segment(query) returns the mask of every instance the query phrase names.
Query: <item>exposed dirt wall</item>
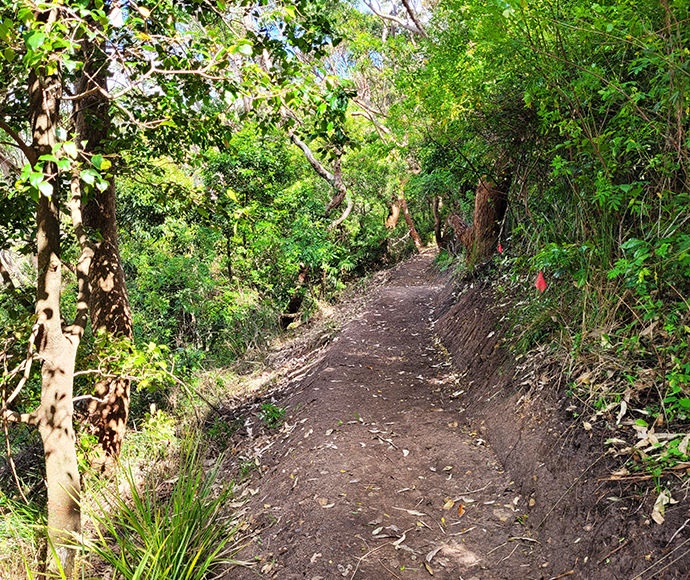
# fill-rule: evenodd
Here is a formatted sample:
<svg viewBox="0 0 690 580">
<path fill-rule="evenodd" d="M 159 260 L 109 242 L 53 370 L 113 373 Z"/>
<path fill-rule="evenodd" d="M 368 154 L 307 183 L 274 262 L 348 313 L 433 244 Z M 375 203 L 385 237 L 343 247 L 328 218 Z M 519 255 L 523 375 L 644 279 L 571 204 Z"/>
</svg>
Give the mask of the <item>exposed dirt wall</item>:
<svg viewBox="0 0 690 580">
<path fill-rule="evenodd" d="M 458 384 L 464 416 L 477 438 L 490 444 L 521 495 L 520 507 L 527 510 L 527 518 L 521 517 L 525 535 L 540 541 L 547 559 L 558 563 L 557 570 L 573 571 L 572 578 L 614 579 L 689 578 L 690 560 L 685 553 L 690 545 L 690 530 L 681 527 L 688 516 L 687 488 L 673 478 L 674 497 L 681 501 L 667 510 L 665 523 L 659 527 L 650 517 L 658 493 L 653 482 L 630 480 L 614 482 L 600 480 L 620 467 L 621 461 L 606 454 L 605 440 L 612 436 L 610 422 L 603 421 L 587 433 L 566 409 L 572 410 L 573 400 L 566 396 L 566 380 L 545 348 L 537 349 L 516 363 L 505 340 L 511 299 L 496 294 L 489 282 L 450 284 L 437 300 L 441 315 L 435 331 L 452 358 L 460 379 Z"/>
</svg>

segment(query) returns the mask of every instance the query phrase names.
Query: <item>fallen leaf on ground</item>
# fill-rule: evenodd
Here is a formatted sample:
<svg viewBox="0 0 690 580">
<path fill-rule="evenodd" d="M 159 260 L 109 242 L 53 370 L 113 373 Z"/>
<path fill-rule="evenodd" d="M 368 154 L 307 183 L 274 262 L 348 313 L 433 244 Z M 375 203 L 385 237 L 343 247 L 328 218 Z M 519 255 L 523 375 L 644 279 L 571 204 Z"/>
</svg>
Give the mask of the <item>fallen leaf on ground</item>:
<svg viewBox="0 0 690 580">
<path fill-rule="evenodd" d="M 449 510 L 453 507 L 455 502 L 454 501 L 453 499 L 447 499 L 442 509 L 445 510 Z"/>
<path fill-rule="evenodd" d="M 683 455 L 687 455 L 687 451 L 688 445 L 690 442 L 690 433 L 686 435 L 685 436 L 681 442 L 678 447 L 678 449 Z"/>
<path fill-rule="evenodd" d="M 666 491 L 662 491 L 656 499 L 651 517 L 659 525 L 663 524 L 665 520 L 664 516 L 665 512 L 665 506 L 672 502 L 670 494 Z"/>
<path fill-rule="evenodd" d="M 424 562 L 424 565 L 429 574 L 433 576 L 434 574 L 432 567 L 431 567 L 428 563 Z"/>
<path fill-rule="evenodd" d="M 464 514 L 465 510 L 464 505 L 462 504 L 460 504 L 458 508 L 458 516 L 462 516 Z"/>
<path fill-rule="evenodd" d="M 420 516 L 424 516 L 428 517 L 427 514 L 414 510 L 410 510 L 393 506 L 392 509 L 394 509 L 407 512 L 409 515 Z"/>
</svg>

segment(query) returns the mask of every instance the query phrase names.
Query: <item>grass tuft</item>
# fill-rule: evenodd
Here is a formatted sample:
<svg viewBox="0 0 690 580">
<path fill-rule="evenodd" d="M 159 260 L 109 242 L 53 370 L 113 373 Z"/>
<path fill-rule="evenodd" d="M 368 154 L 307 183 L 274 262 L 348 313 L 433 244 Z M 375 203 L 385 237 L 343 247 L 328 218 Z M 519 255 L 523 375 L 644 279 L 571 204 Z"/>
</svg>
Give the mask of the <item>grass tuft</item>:
<svg viewBox="0 0 690 580">
<path fill-rule="evenodd" d="M 85 542 L 85 549 L 112 567 L 115 576 L 127 580 L 203 580 L 212 569 L 222 563 L 230 562 L 227 547 L 236 530 L 223 514 L 223 507 L 233 491 L 226 485 L 217 494 L 221 456 L 209 470 L 204 465 L 204 454 L 198 443 L 187 442 L 184 446 L 179 472 L 168 498 L 163 498 L 149 478 L 141 491 L 130 469 L 123 469 L 125 486 L 131 496 L 130 500 L 125 499 L 115 490 L 103 488 L 90 515 L 96 523 L 97 539 Z"/>
</svg>

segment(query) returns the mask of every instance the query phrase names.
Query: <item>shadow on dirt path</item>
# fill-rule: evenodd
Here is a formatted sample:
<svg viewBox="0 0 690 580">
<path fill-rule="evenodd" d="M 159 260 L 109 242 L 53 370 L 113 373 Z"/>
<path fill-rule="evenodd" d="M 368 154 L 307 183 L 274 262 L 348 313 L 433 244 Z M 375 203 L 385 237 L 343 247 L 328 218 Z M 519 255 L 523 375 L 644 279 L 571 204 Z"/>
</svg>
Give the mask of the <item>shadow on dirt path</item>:
<svg viewBox="0 0 690 580">
<path fill-rule="evenodd" d="M 475 580 L 545 577 L 540 543 L 528 537 L 521 497 L 486 443 L 462 424 L 459 399 L 452 398 L 458 386 L 447 356 L 434 340 L 436 298 L 442 288 L 434 285 L 430 267 L 435 254 L 427 251 L 393 270 L 388 285 L 378 290 L 363 313 L 348 323 L 320 357 L 289 383 L 279 404 L 288 409 L 288 419 L 279 435 L 261 450 L 263 476 L 254 481 L 248 511 L 247 545 L 235 557 L 253 564 L 251 568 L 233 568 L 224 579 L 257 578 L 257 574 L 288 580 L 428 578 Z M 546 577 L 557 576 L 553 566 Z"/>
</svg>

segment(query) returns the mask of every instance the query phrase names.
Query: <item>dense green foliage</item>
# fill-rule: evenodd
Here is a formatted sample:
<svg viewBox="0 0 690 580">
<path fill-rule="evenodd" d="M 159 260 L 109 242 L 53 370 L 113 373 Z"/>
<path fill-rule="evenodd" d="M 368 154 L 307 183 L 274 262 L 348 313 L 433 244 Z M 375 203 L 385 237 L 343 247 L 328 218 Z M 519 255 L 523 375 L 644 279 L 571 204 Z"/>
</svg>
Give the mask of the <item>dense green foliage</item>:
<svg viewBox="0 0 690 580">
<path fill-rule="evenodd" d="M 418 116 L 414 143 L 423 164 L 416 189 L 424 195 L 443 195 L 448 206 L 461 206 L 480 175 L 493 175 L 508 165 L 514 174 L 509 213 L 501 242 L 516 281 L 529 272 L 543 271 L 550 288 L 516 313 L 522 348 L 530 348 L 535 342 L 557 336 L 576 358 L 595 348 L 617 357 L 614 370 L 622 385 L 607 396 L 620 397 L 630 388 L 644 402 L 657 390 L 663 394 L 651 411 L 685 419 L 690 408 L 688 344 L 690 232 L 687 225 L 690 153 L 688 149 L 689 95 L 687 2 L 588 4 L 441 2 L 428 27 L 431 37 L 398 75 L 398 85 L 406 96 L 394 109 L 397 123 L 412 122 L 412 112 Z M 649 368 L 660 369 L 659 382 L 640 378 Z"/>
</svg>

